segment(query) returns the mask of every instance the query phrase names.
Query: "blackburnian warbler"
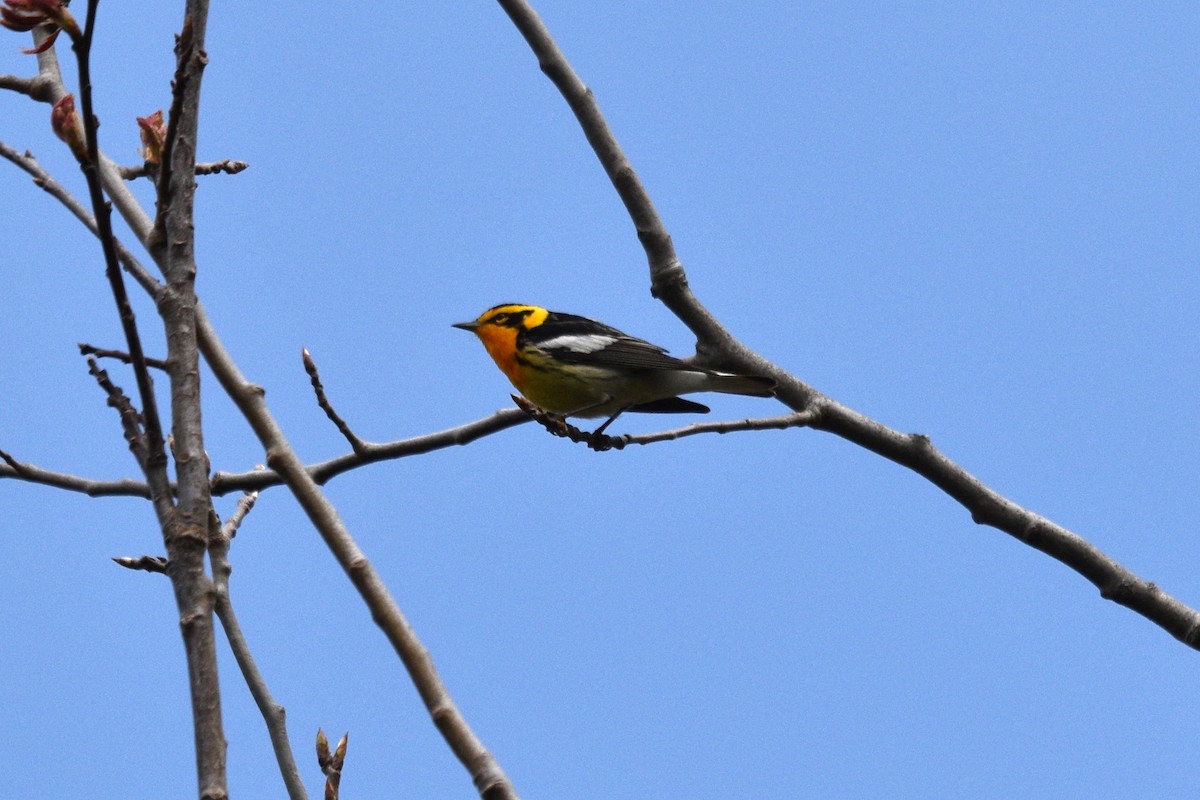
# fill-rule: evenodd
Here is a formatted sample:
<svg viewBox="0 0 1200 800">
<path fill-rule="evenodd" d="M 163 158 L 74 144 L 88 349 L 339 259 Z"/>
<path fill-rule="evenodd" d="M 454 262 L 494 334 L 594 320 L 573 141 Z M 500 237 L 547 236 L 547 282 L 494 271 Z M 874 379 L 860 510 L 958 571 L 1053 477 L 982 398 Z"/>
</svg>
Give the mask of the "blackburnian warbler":
<svg viewBox="0 0 1200 800">
<path fill-rule="evenodd" d="M 664 349 L 593 320 L 532 305 L 504 304 L 489 309 L 472 322 L 457 323 L 453 327 L 474 332 L 496 364 L 521 393 L 540 408 L 563 417 L 608 418 L 595 432 L 600 433 L 624 411 L 659 413 L 706 413 L 711 409 L 678 395 L 707 391 L 763 397 L 773 396 L 774 381 L 768 377 L 723 373 L 695 366 L 668 355 Z"/>
</svg>

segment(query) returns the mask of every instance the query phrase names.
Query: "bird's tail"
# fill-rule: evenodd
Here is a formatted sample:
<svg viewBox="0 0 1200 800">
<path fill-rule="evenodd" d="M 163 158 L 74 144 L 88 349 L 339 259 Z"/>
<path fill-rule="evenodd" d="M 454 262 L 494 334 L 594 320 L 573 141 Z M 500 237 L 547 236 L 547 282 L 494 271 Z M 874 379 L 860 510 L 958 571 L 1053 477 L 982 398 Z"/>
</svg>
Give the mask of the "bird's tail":
<svg viewBox="0 0 1200 800">
<path fill-rule="evenodd" d="M 714 372 L 711 376 L 711 382 L 709 390 L 724 393 L 761 397 L 769 397 L 774 396 L 776 383 L 773 379 L 763 376 L 742 375 Z"/>
</svg>

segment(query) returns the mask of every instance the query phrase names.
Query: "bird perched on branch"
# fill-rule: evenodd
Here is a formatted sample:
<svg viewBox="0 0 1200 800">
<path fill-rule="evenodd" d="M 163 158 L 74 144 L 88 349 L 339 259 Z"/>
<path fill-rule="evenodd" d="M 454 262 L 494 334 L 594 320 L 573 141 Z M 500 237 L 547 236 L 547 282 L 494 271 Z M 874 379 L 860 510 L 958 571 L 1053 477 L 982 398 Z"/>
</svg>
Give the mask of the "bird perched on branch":
<svg viewBox="0 0 1200 800">
<path fill-rule="evenodd" d="M 762 397 L 773 396 L 775 381 L 763 376 L 730 374 L 702 368 L 668 355 L 663 348 L 586 317 L 550 311 L 534 305 L 502 304 L 489 309 L 472 322 L 457 323 L 452 326 L 475 333 L 499 368 L 525 397 L 544 410 L 566 417 L 608 418 L 594 433 L 599 434 L 624 411 L 656 413 L 707 413 L 710 408 L 679 396 L 704 391 Z"/>
</svg>

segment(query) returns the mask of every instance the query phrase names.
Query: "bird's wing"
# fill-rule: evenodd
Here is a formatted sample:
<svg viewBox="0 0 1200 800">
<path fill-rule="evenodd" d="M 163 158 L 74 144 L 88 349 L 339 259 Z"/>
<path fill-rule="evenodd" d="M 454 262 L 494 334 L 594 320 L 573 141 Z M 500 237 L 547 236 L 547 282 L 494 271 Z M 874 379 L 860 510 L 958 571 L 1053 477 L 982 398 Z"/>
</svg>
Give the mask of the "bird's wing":
<svg viewBox="0 0 1200 800">
<path fill-rule="evenodd" d="M 562 314 L 555 314 L 543 324 L 527 332 L 528 342 L 566 362 L 628 369 L 704 371 L 667 354 L 663 348 L 610 327 L 585 318 Z"/>
</svg>

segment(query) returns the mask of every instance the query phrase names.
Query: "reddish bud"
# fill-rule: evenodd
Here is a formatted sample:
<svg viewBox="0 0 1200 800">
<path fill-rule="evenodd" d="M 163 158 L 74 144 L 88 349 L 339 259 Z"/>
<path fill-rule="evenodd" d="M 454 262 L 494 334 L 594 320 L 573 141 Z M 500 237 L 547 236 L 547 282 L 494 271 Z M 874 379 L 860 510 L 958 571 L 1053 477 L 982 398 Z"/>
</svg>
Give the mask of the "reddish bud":
<svg viewBox="0 0 1200 800">
<path fill-rule="evenodd" d="M 166 135 L 166 126 L 163 113 L 161 109 L 146 117 L 136 118 L 139 129 L 142 145 L 140 154 L 147 164 L 160 164 L 162 157 Z"/>
<path fill-rule="evenodd" d="M 51 127 L 58 138 L 67 143 L 77 160 L 84 162 L 87 157 L 87 151 L 82 123 L 76 111 L 73 95 L 67 94 L 53 106 L 51 116 Z"/>
<path fill-rule="evenodd" d="M 14 31 L 21 32 L 27 32 L 48 21 L 48 16 L 39 9 L 36 3 L 31 0 L 6 0 L 4 6 L 0 8 L 0 25 Z"/>
<path fill-rule="evenodd" d="M 74 39 L 82 35 L 75 19 L 60 0 L 5 0 L 0 10 L 0 25 L 14 31 L 23 32 L 31 31 L 39 26 L 48 25 L 55 29 L 40 47 L 25 52 L 41 52 L 51 45 L 59 30 L 64 30 Z"/>
</svg>

